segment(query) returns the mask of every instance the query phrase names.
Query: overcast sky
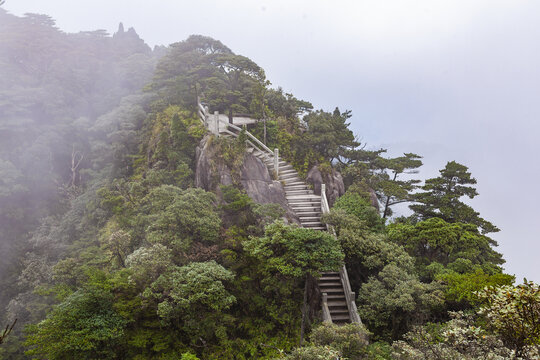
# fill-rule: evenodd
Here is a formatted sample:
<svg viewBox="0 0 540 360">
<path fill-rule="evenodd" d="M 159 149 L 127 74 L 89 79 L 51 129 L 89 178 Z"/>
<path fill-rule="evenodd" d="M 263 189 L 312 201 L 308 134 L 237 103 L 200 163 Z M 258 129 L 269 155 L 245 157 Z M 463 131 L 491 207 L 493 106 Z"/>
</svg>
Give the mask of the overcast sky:
<svg viewBox="0 0 540 360">
<path fill-rule="evenodd" d="M 182 40 L 191 34 L 208 35 L 220 40 L 235 52 L 249 57 L 264 68 L 271 82 L 300 98 L 310 101 L 318 108 L 352 110 L 351 127 L 363 142 L 372 148 L 387 147 L 392 155 L 413 151 L 425 157 L 422 177 L 432 177 L 452 159 L 468 166 L 478 181 L 479 196 L 470 203 L 485 217 L 503 230 L 494 236 L 507 262 L 504 267 L 520 281 L 523 277 L 540 282 L 539 244 L 536 226 L 540 219 L 537 209 L 540 203 L 540 146 L 538 142 L 540 106 L 540 1 L 454 0 L 394 0 L 310 1 L 252 0 L 239 1 L 211 0 L 106 0 L 6 0 L 4 8 L 17 16 L 29 12 L 49 14 L 65 32 L 102 29 L 113 33 L 121 20 L 126 28 L 133 27 L 149 45 L 168 44 Z"/>
</svg>

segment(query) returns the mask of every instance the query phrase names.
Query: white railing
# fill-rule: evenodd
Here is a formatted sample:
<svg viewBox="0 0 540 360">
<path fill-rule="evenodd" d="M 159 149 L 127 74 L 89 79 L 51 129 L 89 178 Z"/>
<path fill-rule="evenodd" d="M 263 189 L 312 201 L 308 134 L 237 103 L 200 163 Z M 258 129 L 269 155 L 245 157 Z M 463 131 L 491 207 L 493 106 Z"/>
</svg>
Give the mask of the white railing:
<svg viewBox="0 0 540 360">
<path fill-rule="evenodd" d="M 243 129 L 226 121 L 221 120 L 217 111 L 210 115 L 208 107 L 202 105 L 199 100 L 197 110 L 199 117 L 206 128 L 210 130 L 214 135 L 219 136 L 220 133 L 227 133 L 236 137 L 238 137 L 240 133 Z M 250 139 L 246 140 L 249 145 L 273 158 L 274 166 L 274 170 L 277 177 L 279 174 L 279 153 L 278 149 L 274 149 L 274 152 L 252 134 L 249 131 L 245 130 L 245 134 Z"/>
<path fill-rule="evenodd" d="M 333 323 L 332 322 L 332 320 L 330 312 L 328 305 L 328 297 L 327 293 L 322 293 L 322 314 L 323 322 Z"/>
<path fill-rule="evenodd" d="M 208 106 L 204 106 L 198 101 L 197 112 L 204 126 L 217 136 L 221 133 L 226 133 L 231 135 L 237 137 L 243 129 L 226 121 L 221 120 L 217 111 L 210 115 Z M 362 323 L 355 303 L 355 294 L 351 289 L 347 271 L 344 265 L 339 272 L 345 295 L 350 318 L 352 323 Z M 272 150 L 244 128 L 244 132 L 248 138 L 245 143 L 273 158 L 274 171 L 278 177 L 279 172 L 279 153 L 278 149 Z M 326 195 L 326 185 L 321 183 L 321 209 L 323 214 L 330 213 L 330 207 Z M 323 292 L 322 297 L 322 301 L 323 321 L 332 322 L 327 300 L 327 294 Z M 336 236 L 335 230 L 331 226 L 327 224 L 327 230 Z"/>
</svg>

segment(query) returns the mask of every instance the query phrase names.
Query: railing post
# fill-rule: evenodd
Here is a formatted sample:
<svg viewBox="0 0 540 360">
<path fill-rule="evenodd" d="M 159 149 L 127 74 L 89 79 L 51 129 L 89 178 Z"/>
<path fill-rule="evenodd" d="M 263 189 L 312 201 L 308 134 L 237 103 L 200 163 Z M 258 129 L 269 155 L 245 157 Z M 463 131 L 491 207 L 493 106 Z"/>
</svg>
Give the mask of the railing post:
<svg viewBox="0 0 540 360">
<path fill-rule="evenodd" d="M 326 204 L 324 202 L 324 198 L 326 195 L 326 186 L 325 184 L 321 184 L 321 209 L 323 213 L 325 213 L 327 209 L 326 208 Z"/>
<path fill-rule="evenodd" d="M 216 136 L 219 137 L 219 113 L 220 112 L 216 111 L 214 113 L 214 131 L 213 131 Z"/>
<path fill-rule="evenodd" d="M 323 318 L 323 322 L 330 323 L 332 323 L 332 320 L 330 312 L 328 306 L 328 297 L 327 293 L 323 293 L 322 296 L 322 308 Z"/>
<path fill-rule="evenodd" d="M 204 111 L 205 119 L 204 124 L 205 122 L 205 127 L 208 128 L 208 121 L 209 115 L 210 111 L 209 113 L 209 108 L 208 106 L 204 106 Z"/>
<path fill-rule="evenodd" d="M 274 151 L 274 170 L 276 174 L 276 176 L 279 176 L 279 152 L 278 148 L 275 148 Z"/>
</svg>

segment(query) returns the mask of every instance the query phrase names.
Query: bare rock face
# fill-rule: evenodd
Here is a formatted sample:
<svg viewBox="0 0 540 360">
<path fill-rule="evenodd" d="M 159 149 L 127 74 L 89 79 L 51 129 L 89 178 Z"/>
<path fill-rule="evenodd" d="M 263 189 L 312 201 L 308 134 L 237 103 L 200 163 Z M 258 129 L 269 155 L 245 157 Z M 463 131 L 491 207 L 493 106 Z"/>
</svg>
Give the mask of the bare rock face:
<svg viewBox="0 0 540 360">
<path fill-rule="evenodd" d="M 258 158 L 251 154 L 246 154 L 240 169 L 240 182 L 248 195 L 256 202 L 261 204 L 274 203 L 281 205 L 286 211 L 285 221 L 299 223 L 299 219 L 292 210 L 288 206 L 283 185 L 278 181 L 273 180 L 265 164 Z M 209 141 L 210 136 L 205 136 L 196 150 L 196 159 L 195 186 L 202 188 L 208 191 L 213 191 L 219 194 L 219 185 L 229 185 L 233 184 L 233 180 L 230 169 L 225 165 L 211 160 L 216 156 Z"/>
<path fill-rule="evenodd" d="M 334 203 L 339 197 L 345 193 L 345 187 L 342 176 L 339 172 L 334 169 L 332 169 L 330 173 L 324 173 L 319 170 L 318 166 L 313 166 L 309 171 L 306 176 L 306 182 L 312 185 L 315 194 L 320 195 L 321 193 L 321 184 L 326 184 L 326 194 L 330 207 L 332 207 Z"/>
<path fill-rule="evenodd" d="M 248 195 L 256 202 L 261 204 L 274 203 L 281 205 L 286 210 L 286 221 L 293 222 L 299 223 L 299 220 L 295 213 L 289 208 L 283 185 L 278 181 L 272 179 L 266 165 L 258 158 L 251 154 L 246 154 L 241 170 L 241 182 Z"/>
<path fill-rule="evenodd" d="M 379 202 L 376 194 L 374 190 L 373 189 L 369 189 L 370 201 L 371 205 L 378 211 L 376 212 L 380 212 Z"/>
<path fill-rule="evenodd" d="M 195 186 L 202 188 L 207 191 L 215 191 L 215 184 L 230 185 L 233 183 L 231 172 L 227 167 L 222 164 L 216 163 L 216 174 L 213 174 L 211 158 L 214 156 L 213 150 L 209 141 L 210 138 L 207 134 L 201 141 L 199 145 L 196 149 L 196 161 L 195 182 Z"/>
</svg>

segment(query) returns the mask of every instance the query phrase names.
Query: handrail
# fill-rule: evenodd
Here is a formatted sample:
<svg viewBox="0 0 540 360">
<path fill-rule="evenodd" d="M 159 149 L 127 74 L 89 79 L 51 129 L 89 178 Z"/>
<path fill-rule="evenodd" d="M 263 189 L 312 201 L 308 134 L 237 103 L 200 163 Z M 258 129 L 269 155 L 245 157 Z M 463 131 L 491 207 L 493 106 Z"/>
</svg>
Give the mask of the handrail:
<svg viewBox="0 0 540 360">
<path fill-rule="evenodd" d="M 342 284 L 343 284 L 344 292 L 348 309 L 350 317 L 352 323 L 358 323 L 363 324 L 358 313 L 355 301 L 355 292 L 352 292 L 347 271 L 345 265 L 343 265 L 339 272 Z"/>
<path fill-rule="evenodd" d="M 355 293 L 352 292 L 347 272 L 345 265 L 343 265 L 339 272 L 344 291 L 350 318 L 352 323 L 362 323 L 356 307 L 355 298 Z M 273 151 L 248 131 L 244 131 L 248 139 L 245 141 L 254 148 L 262 152 L 265 152 L 273 158 L 275 170 L 277 175 L 277 168 L 279 164 L 279 157 L 278 148 Z M 219 113 L 215 112 L 214 129 L 216 135 L 219 135 L 220 129 L 220 123 L 224 125 L 224 132 L 237 136 L 234 132 L 229 130 L 230 129 L 240 132 L 244 129 L 230 123 L 219 119 Z M 326 185 L 321 183 L 321 209 L 323 214 L 330 213 L 330 208 L 326 194 Z M 197 112 L 204 125 L 209 128 L 211 123 L 208 122 L 209 114 L 208 108 L 203 106 L 198 100 L 198 107 Z M 322 293 L 323 300 L 322 305 L 323 321 L 328 322 L 332 322 L 331 316 L 327 301 L 327 293 Z M 335 236 L 337 236 L 332 226 L 327 225 L 327 229 Z"/>
<path fill-rule="evenodd" d="M 328 297 L 327 293 L 322 293 L 322 312 L 323 322 L 332 323 L 332 320 L 330 311 L 328 305 Z"/>
<path fill-rule="evenodd" d="M 197 112 L 201 121 L 206 127 L 206 124 L 208 116 L 207 110 L 199 101 L 198 104 L 198 110 Z"/>
<path fill-rule="evenodd" d="M 246 135 L 257 144 L 261 148 L 257 150 L 262 150 L 274 157 L 275 153 L 263 143 L 249 132 L 245 131 Z M 205 107 L 198 100 L 198 112 L 200 117 L 204 124 L 206 124 L 208 116 L 208 109 Z M 222 120 L 218 118 L 218 123 L 221 123 L 225 125 L 225 128 L 230 128 L 234 129 L 238 131 L 242 131 L 242 128 L 228 122 Z M 219 132 L 219 127 L 217 127 L 217 131 Z"/>
<path fill-rule="evenodd" d="M 198 103 L 198 106 L 200 110 L 204 113 L 206 113 L 206 110 L 204 106 L 200 103 Z"/>
<path fill-rule="evenodd" d="M 258 144 L 263 150 L 267 152 L 271 155 L 273 156 L 274 152 L 263 143 L 254 136 L 248 131 L 245 131 L 245 134 Z M 220 119 L 219 121 L 227 127 L 229 127 L 242 132 L 242 128 L 228 122 L 226 122 Z"/>
<path fill-rule="evenodd" d="M 330 209 L 328 201 L 326 195 L 326 186 L 325 184 L 321 184 L 321 209 L 323 214 L 329 213 L 330 211 Z"/>
</svg>

